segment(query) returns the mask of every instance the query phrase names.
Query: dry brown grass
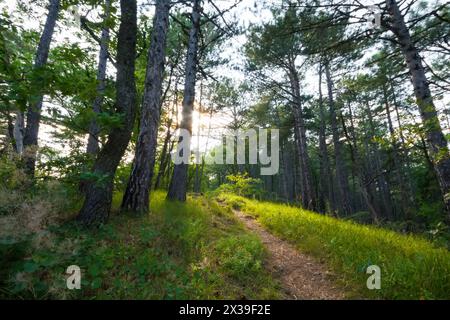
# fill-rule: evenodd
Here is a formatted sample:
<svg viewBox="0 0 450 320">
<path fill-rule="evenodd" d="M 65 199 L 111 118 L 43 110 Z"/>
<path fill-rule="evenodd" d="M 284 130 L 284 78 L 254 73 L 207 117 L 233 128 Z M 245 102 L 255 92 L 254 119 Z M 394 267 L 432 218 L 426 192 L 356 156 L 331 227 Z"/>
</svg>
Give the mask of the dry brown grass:
<svg viewBox="0 0 450 320">
<path fill-rule="evenodd" d="M 72 214 L 71 210 L 67 210 L 69 200 L 60 191 L 62 187 L 58 182 L 49 182 L 42 189 L 31 195 L 27 191 L 17 190 L 10 190 L 6 188 L 0 188 L 0 206 L 1 210 L 0 221 L 0 238 L 22 239 L 30 235 L 35 235 L 35 240 L 40 243 L 48 242 L 48 233 L 45 232 L 50 226 L 58 224 L 70 218 Z"/>
</svg>

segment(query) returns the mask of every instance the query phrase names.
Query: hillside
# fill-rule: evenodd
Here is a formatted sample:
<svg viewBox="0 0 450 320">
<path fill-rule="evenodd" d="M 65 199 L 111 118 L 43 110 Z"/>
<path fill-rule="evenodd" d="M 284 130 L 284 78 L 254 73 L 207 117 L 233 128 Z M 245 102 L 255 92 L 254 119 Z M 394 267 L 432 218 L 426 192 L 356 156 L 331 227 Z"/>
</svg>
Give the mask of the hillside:
<svg viewBox="0 0 450 320">
<path fill-rule="evenodd" d="M 200 196 L 190 197 L 185 204 L 167 202 L 162 192 L 155 192 L 151 200 L 151 214 L 138 218 L 129 215 L 113 214 L 110 223 L 95 231 L 81 229 L 70 222 L 52 226 L 16 241 L 11 237 L 9 243 L 3 238 L 0 246 L 2 255 L 2 298 L 65 299 L 290 299 L 320 298 L 315 291 L 311 295 L 293 297 L 282 278 L 284 270 L 272 270 L 268 262 L 273 254 L 254 231 L 247 229 L 235 214 L 237 210 L 255 217 L 262 226 L 279 237 L 288 240 L 311 264 L 332 270 L 326 273 L 325 291 L 339 292 L 338 298 L 449 299 L 450 255 L 446 249 L 433 247 L 431 243 L 417 237 L 401 235 L 391 231 L 338 220 L 284 205 L 261 202 L 227 194 L 208 197 Z M 367 290 L 365 267 L 371 264 L 378 264 L 382 271 L 382 289 L 375 292 Z M 81 290 L 70 291 L 66 289 L 65 269 L 72 264 L 80 266 L 82 271 Z M 296 265 L 297 272 L 306 274 L 312 268 L 306 265 Z M 325 286 L 308 278 L 302 285 Z M 322 298 L 330 298 L 326 293 Z"/>
</svg>

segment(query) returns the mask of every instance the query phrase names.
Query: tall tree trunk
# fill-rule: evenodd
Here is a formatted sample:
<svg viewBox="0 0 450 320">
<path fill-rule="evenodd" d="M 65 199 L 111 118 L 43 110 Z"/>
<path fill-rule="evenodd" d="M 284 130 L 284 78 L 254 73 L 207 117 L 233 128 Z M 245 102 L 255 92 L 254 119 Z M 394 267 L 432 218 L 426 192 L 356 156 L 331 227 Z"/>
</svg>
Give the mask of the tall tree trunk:
<svg viewBox="0 0 450 320">
<path fill-rule="evenodd" d="M 17 152 L 17 147 L 14 134 L 15 124 L 13 118 L 8 110 L 1 115 L 6 117 L 7 125 L 7 143 L 5 143 L 5 146 L 7 146 L 10 142 L 12 146 L 14 151 Z M 3 151 L 5 150 L 4 148 Z"/>
<path fill-rule="evenodd" d="M 307 148 L 306 131 L 305 123 L 304 123 L 302 106 L 299 79 L 297 71 L 295 68 L 295 64 L 292 63 L 290 67 L 289 74 L 290 81 L 293 100 L 293 105 L 294 123 L 296 135 L 296 139 L 298 146 L 298 153 L 300 166 L 302 201 L 302 203 L 305 209 L 316 210 L 316 201 L 314 187 L 313 183 L 309 157 Z"/>
<path fill-rule="evenodd" d="M 103 103 L 106 86 L 106 74 L 110 36 L 110 31 L 109 24 L 110 14 L 111 0 L 105 0 L 104 7 L 104 14 L 103 25 L 100 42 L 100 48 L 97 73 L 97 94 L 93 103 L 93 111 L 96 115 L 100 113 Z M 99 137 L 100 129 L 95 119 L 93 119 L 90 125 L 88 142 L 87 149 L 87 153 L 93 155 L 97 154 L 99 147 Z"/>
<path fill-rule="evenodd" d="M 288 174 L 288 166 L 286 156 L 286 152 L 288 141 L 283 140 L 281 144 L 280 152 L 281 168 L 281 173 L 279 176 L 279 184 L 280 184 L 279 188 L 281 188 L 282 192 L 280 192 L 280 193 L 285 201 L 289 203 L 288 182 L 289 175 Z M 277 108 L 275 109 L 276 123 L 275 123 L 279 128 L 283 125 L 282 124 L 279 112 Z"/>
<path fill-rule="evenodd" d="M 427 141 L 427 145 L 429 152 L 439 183 L 443 198 L 445 210 L 450 220 L 450 158 L 447 140 L 446 140 L 441 127 L 436 109 L 420 55 L 418 50 L 411 38 L 410 34 L 396 0 L 387 0 L 387 8 L 392 21 L 390 29 L 395 35 L 403 53 L 410 72 L 417 102 L 423 123 Z"/>
<path fill-rule="evenodd" d="M 197 136 L 197 142 L 198 154 L 200 157 L 200 148 L 201 126 L 201 116 L 202 110 L 203 88 L 203 81 L 200 85 L 200 91 L 199 106 L 198 115 Z M 201 192 L 200 172 L 200 168 L 201 164 L 200 159 L 196 159 L 195 173 L 194 188 L 194 192 L 198 194 Z"/>
<path fill-rule="evenodd" d="M 199 194 L 201 190 L 200 181 L 200 163 L 196 163 L 195 170 L 195 174 L 194 172 L 195 177 L 194 182 L 194 193 L 195 193 Z"/>
<path fill-rule="evenodd" d="M 351 158 L 353 164 L 352 169 L 355 177 L 357 177 L 357 184 L 359 184 L 359 187 L 364 200 L 374 223 L 379 223 L 379 215 L 377 210 L 374 205 L 373 192 L 370 191 L 370 183 L 367 178 L 368 174 L 364 172 L 363 165 L 362 166 L 361 161 L 356 140 L 356 136 L 350 137 L 349 133 L 346 126 L 345 120 L 342 115 L 340 115 L 344 134 L 349 142 Z"/>
<path fill-rule="evenodd" d="M 403 161 L 401 157 L 396 137 L 393 123 L 391 113 L 391 106 L 389 100 L 388 91 L 386 85 L 387 84 L 383 84 L 383 92 L 385 105 L 385 109 L 388 122 L 388 128 L 389 130 L 392 149 L 392 161 L 394 168 L 395 172 L 395 176 L 398 186 L 400 192 L 401 210 L 404 214 L 407 220 L 411 219 L 410 218 L 409 199 L 408 192 L 406 186 L 407 184 L 403 183 L 404 179 L 407 179 L 404 174 L 403 167 Z"/>
<path fill-rule="evenodd" d="M 345 214 L 350 214 L 352 211 L 349 195 L 349 186 L 347 169 L 346 169 L 344 157 L 342 149 L 342 144 L 340 140 L 336 110 L 333 93 L 333 81 L 331 77 L 329 62 L 327 60 L 324 65 L 325 69 L 328 91 L 328 98 L 331 121 L 335 158 L 335 162 L 337 193 L 337 197 L 339 205 L 339 209 Z"/>
<path fill-rule="evenodd" d="M 368 117 L 369 133 L 370 138 L 369 140 L 370 152 L 372 155 L 371 161 L 371 165 L 374 169 L 374 177 L 378 184 L 378 188 L 381 199 L 380 203 L 384 209 L 382 211 L 386 217 L 390 220 L 392 219 L 392 204 L 390 190 L 386 177 L 386 175 L 382 168 L 381 157 L 378 145 L 374 143 L 373 139 L 376 135 L 375 125 L 373 119 L 372 110 L 371 110 L 369 101 L 366 99 L 365 103 L 366 107 L 366 112 Z"/>
<path fill-rule="evenodd" d="M 25 168 L 27 175 L 34 176 L 35 170 L 39 130 L 43 100 L 43 92 L 38 92 L 38 96 L 35 101 L 28 102 L 27 117 L 25 133 L 23 140 L 23 145 L 26 150 L 24 154 Z M 60 7 L 60 0 L 50 0 L 49 8 L 47 17 L 43 32 L 40 39 L 37 50 L 34 63 L 34 70 L 38 70 L 44 67 L 47 63 L 51 43 Z"/>
<path fill-rule="evenodd" d="M 357 139 L 357 133 L 355 129 L 354 117 L 354 113 L 352 108 L 351 101 L 348 101 L 348 109 L 350 121 L 350 129 L 348 134 L 351 135 L 348 139 L 353 145 L 353 150 L 355 150 L 356 156 L 359 157 L 358 161 L 362 161 L 362 157 L 359 155 Z M 359 162 L 359 168 L 355 168 L 355 164 L 353 162 L 353 170 L 351 170 L 353 190 L 358 190 L 361 186 L 361 179 L 358 175 L 364 176 L 366 174 L 364 170 L 364 166 Z M 367 200 L 362 192 L 359 193 L 361 195 L 355 194 L 353 205 L 353 211 L 363 210 L 362 208 L 366 209 L 367 205 Z M 345 129 L 345 122 L 343 122 L 343 126 Z M 341 113 L 342 121 L 344 121 L 342 114 Z M 363 205 L 366 204 L 366 206 Z"/>
<path fill-rule="evenodd" d="M 170 182 L 171 176 L 172 171 L 173 173 L 173 166 L 174 166 L 170 158 L 170 154 L 171 154 L 175 146 L 175 142 L 176 141 L 172 140 L 169 145 L 168 157 L 166 160 L 166 168 L 163 176 L 162 177 L 162 182 L 161 184 L 165 187 L 163 188 L 168 188 L 168 186 Z"/>
<path fill-rule="evenodd" d="M 407 146 L 403 131 L 403 127 L 400 116 L 399 107 L 396 94 L 394 85 L 392 80 L 390 77 L 389 81 L 392 94 L 395 111 L 397 119 L 397 123 L 401 142 L 403 149 L 402 155 L 404 160 L 407 192 L 409 200 L 409 209 L 410 213 L 405 213 L 405 219 L 408 220 L 413 216 L 414 210 L 417 206 L 415 197 L 416 189 L 414 180 L 411 176 L 412 168 L 410 159 L 409 154 L 408 146 Z"/>
<path fill-rule="evenodd" d="M 163 146 L 160 157 L 159 169 L 158 172 L 154 187 L 155 190 L 159 189 L 161 182 L 161 180 L 165 173 L 167 165 L 167 163 L 170 158 L 168 151 L 170 140 L 172 136 L 171 129 L 172 123 L 172 119 L 171 117 L 168 121 L 166 134 L 164 140 Z"/>
<path fill-rule="evenodd" d="M 319 139 L 320 167 L 320 187 L 323 200 L 324 198 L 325 207 L 325 211 L 330 210 L 334 212 L 337 208 L 336 207 L 333 190 L 333 186 L 332 177 L 329 158 L 328 153 L 326 139 L 326 114 L 323 101 L 322 82 L 322 65 L 319 71 L 319 112 L 320 116 Z"/>
<path fill-rule="evenodd" d="M 24 113 L 20 111 L 18 111 L 16 115 L 16 119 L 14 125 L 13 133 L 15 149 L 16 151 L 19 155 L 23 153 L 23 140 L 25 124 L 24 123 Z"/>
<path fill-rule="evenodd" d="M 167 129 L 164 141 L 162 152 L 161 152 L 159 169 L 154 188 L 155 190 L 160 188 L 162 179 L 166 176 L 166 172 L 170 172 L 170 154 L 173 148 L 172 133 L 171 128 L 172 130 L 173 118 L 175 116 L 177 121 L 178 120 L 178 86 L 179 78 L 177 77 L 175 81 L 174 95 L 173 102 L 172 113 L 169 117 L 167 123 Z M 173 64 L 172 69 L 176 68 Z M 178 122 L 176 124 L 178 127 Z"/>
<path fill-rule="evenodd" d="M 165 55 L 169 22 L 170 3 L 165 0 L 157 0 L 153 28 L 151 43 L 148 56 L 146 80 L 141 111 L 141 119 L 140 128 L 132 170 L 123 199 L 122 205 L 122 209 L 132 211 L 138 213 L 147 213 L 149 209 L 149 194 L 153 175 L 160 118 L 160 109 L 165 61 Z"/>
<path fill-rule="evenodd" d="M 281 162 L 282 168 L 282 175 L 281 179 L 282 185 L 283 194 L 283 198 L 289 203 L 290 198 L 289 200 L 288 183 L 288 176 L 289 178 L 288 171 L 288 167 L 285 150 L 286 144 L 283 144 L 283 146 L 280 151 Z"/>
<path fill-rule="evenodd" d="M 286 151 L 285 156 L 287 164 L 287 166 L 289 174 L 288 180 L 289 200 L 295 202 L 296 198 L 296 178 L 294 165 L 295 161 L 293 160 L 292 155 L 296 153 L 292 151 L 292 145 L 288 145 L 288 149 Z"/>
<path fill-rule="evenodd" d="M 201 0 L 194 0 L 192 14 L 191 13 L 192 26 L 190 30 L 187 58 L 186 59 L 186 73 L 183 102 L 182 119 L 180 129 L 187 130 L 192 137 L 192 119 L 195 96 L 195 89 L 197 69 L 197 64 L 198 46 L 200 26 Z M 185 201 L 186 197 L 188 181 L 188 163 L 183 163 L 175 165 L 175 166 L 172 178 L 169 187 L 167 198 L 171 200 Z M 185 150 L 180 150 L 182 138 L 180 136 L 177 152 L 182 157 L 184 152 L 190 155 L 190 145 L 183 149 Z"/>
<path fill-rule="evenodd" d="M 117 51 L 116 106 L 116 112 L 123 115 L 122 125 L 111 130 L 107 141 L 103 148 L 99 152 L 93 168 L 94 176 L 99 177 L 99 181 L 90 181 L 86 186 L 86 197 L 82 208 L 77 219 L 83 224 L 87 226 L 97 226 L 107 221 L 111 207 L 115 172 L 125 152 L 130 140 L 135 120 L 136 104 L 135 64 L 136 50 L 137 26 L 137 7 L 136 0 L 120 0 L 121 13 L 120 24 L 118 36 Z"/>
<path fill-rule="evenodd" d="M 205 153 L 208 152 L 208 149 L 210 137 L 212 126 L 212 121 L 213 109 L 210 110 L 210 111 L 207 138 L 205 146 Z M 205 156 L 206 155 L 202 155 L 202 161 L 199 178 L 199 185 L 201 186 L 204 173 L 205 163 L 206 165 Z"/>
</svg>

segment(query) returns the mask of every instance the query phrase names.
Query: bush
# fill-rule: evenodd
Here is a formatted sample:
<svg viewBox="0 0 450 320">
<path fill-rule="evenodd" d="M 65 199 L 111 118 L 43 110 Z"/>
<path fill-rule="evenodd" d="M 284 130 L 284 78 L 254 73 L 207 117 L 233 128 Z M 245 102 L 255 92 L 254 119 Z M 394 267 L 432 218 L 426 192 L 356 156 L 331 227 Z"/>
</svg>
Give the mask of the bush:
<svg viewBox="0 0 450 320">
<path fill-rule="evenodd" d="M 261 198 L 266 194 L 263 188 L 263 184 L 262 180 L 249 177 L 249 176 L 246 172 L 245 174 L 229 175 L 228 174 L 227 179 L 228 183 L 222 185 L 218 188 L 217 192 L 219 193 L 223 192 L 232 193 L 242 196 L 247 197 L 254 197 Z"/>
<path fill-rule="evenodd" d="M 21 168 L 16 165 L 20 163 L 20 159 L 15 155 L 7 155 L 0 158 L 0 187 L 11 190 L 23 189 L 30 184 L 28 178 L 24 172 Z"/>
</svg>

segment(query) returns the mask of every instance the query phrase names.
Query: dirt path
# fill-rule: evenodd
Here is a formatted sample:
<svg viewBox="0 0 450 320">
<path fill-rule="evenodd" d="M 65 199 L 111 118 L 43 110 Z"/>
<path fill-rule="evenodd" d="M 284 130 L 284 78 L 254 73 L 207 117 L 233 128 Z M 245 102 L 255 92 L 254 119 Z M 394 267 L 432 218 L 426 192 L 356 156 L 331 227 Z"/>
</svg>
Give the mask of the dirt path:
<svg viewBox="0 0 450 320">
<path fill-rule="evenodd" d="M 242 221 L 247 228 L 255 233 L 259 236 L 269 252 L 269 256 L 267 260 L 267 267 L 281 283 L 285 295 L 287 299 L 301 300 L 316 299 L 329 299 L 331 300 L 344 299 L 344 293 L 339 290 L 333 284 L 330 278 L 331 273 L 321 264 L 310 257 L 301 253 L 292 245 L 287 242 L 276 237 L 267 231 L 252 217 L 246 215 L 239 211 L 234 210 L 235 215 Z"/>
</svg>

